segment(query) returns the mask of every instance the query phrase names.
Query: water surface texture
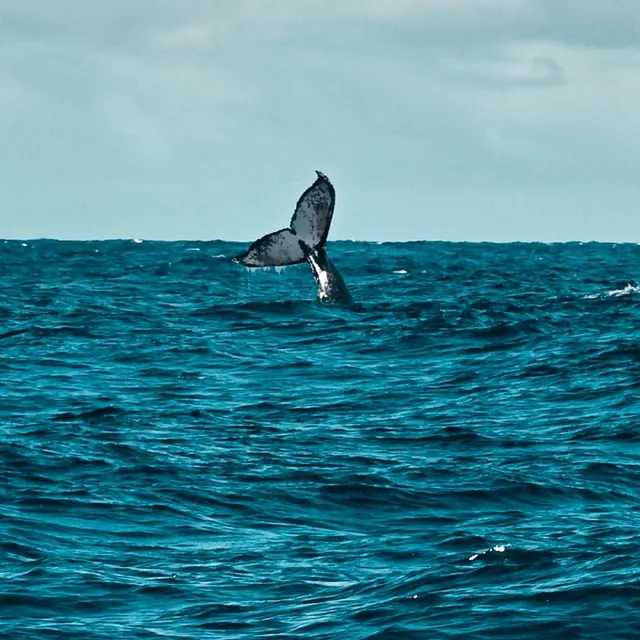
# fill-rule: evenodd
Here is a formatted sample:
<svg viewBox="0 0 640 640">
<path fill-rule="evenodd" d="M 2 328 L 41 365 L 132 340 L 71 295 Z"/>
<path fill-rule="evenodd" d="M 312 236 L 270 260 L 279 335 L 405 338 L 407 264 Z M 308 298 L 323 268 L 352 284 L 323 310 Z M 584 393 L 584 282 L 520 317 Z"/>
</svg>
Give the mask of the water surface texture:
<svg viewBox="0 0 640 640">
<path fill-rule="evenodd" d="M 308 265 L 250 273 L 228 259 L 247 246 L 220 242 L 106 242 L 0 241 L 0 637 L 17 639 L 208 638 L 292 640 L 593 638 L 640 639 L 640 287 L 640 246 L 594 244 L 541 245 L 332 243 L 329 250 L 357 301 L 353 308 L 325 306 L 315 301 L 315 285 Z"/>
</svg>

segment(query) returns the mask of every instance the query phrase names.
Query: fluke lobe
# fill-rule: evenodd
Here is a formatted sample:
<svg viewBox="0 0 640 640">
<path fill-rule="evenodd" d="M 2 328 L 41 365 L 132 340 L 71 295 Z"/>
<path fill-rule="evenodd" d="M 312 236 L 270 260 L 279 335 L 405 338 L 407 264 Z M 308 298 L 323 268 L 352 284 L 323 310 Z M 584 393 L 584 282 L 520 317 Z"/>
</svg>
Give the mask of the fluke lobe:
<svg viewBox="0 0 640 640">
<path fill-rule="evenodd" d="M 329 261 L 326 251 L 326 242 L 335 206 L 335 190 L 328 177 L 320 171 L 316 171 L 317 179 L 299 198 L 289 227 L 268 234 L 252 243 L 246 252 L 237 256 L 233 260 L 248 267 L 287 266 L 307 261 L 310 265 L 318 286 L 318 297 L 322 302 L 333 303 L 350 303 L 352 299 L 343 279 L 333 264 Z"/>
</svg>

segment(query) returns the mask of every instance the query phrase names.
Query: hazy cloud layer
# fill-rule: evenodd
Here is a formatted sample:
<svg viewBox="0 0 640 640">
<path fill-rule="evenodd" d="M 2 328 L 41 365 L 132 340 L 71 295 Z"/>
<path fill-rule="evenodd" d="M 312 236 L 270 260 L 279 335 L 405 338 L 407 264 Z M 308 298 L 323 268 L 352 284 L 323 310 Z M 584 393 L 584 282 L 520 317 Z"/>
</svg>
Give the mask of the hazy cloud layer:
<svg viewBox="0 0 640 640">
<path fill-rule="evenodd" d="M 160 237 L 249 237 L 270 229 L 320 167 L 334 177 L 344 213 L 336 218 L 333 236 L 384 237 L 562 238 L 588 233 L 606 237 L 611 225 L 639 231 L 636 178 L 640 165 L 640 6 L 636 0 L 617 0 L 615 7 L 593 0 L 363 0 L 297 2 L 293 0 L 155 1 L 4 0 L 0 5 L 0 133 L 5 141 L 0 156 L 3 209 L 15 212 L 0 235 L 142 235 Z M 598 212 L 613 201 L 617 206 L 605 216 Z M 396 208 L 391 226 L 388 211 Z"/>
</svg>

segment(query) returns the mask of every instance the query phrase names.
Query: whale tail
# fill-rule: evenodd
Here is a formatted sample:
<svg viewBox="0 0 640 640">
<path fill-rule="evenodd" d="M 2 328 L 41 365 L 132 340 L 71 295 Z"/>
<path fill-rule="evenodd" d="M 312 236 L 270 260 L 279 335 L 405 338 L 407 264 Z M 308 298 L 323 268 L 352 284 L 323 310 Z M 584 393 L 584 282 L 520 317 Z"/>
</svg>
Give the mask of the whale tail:
<svg viewBox="0 0 640 640">
<path fill-rule="evenodd" d="M 317 179 L 299 198 L 289 227 L 267 234 L 251 244 L 247 251 L 233 258 L 234 261 L 248 267 L 284 266 L 305 262 L 308 258 L 308 254 L 303 247 L 308 247 L 316 251 L 321 250 L 326 242 L 335 206 L 335 190 L 329 179 L 321 171 L 316 171 Z"/>
</svg>

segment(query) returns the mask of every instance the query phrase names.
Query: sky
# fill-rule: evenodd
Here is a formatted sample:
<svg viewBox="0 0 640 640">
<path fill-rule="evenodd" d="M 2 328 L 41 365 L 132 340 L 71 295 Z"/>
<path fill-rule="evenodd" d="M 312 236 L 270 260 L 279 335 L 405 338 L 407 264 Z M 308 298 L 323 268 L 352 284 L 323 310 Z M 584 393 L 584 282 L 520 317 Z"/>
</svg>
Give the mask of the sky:
<svg viewBox="0 0 640 640">
<path fill-rule="evenodd" d="M 314 181 L 316 168 L 329 175 L 336 189 L 336 209 L 329 239 L 497 241 L 640 241 L 640 2 L 636 0 L 211 0 L 0 0 L 0 238 L 110 238 L 250 240 L 287 225 L 300 193 Z"/>
</svg>

